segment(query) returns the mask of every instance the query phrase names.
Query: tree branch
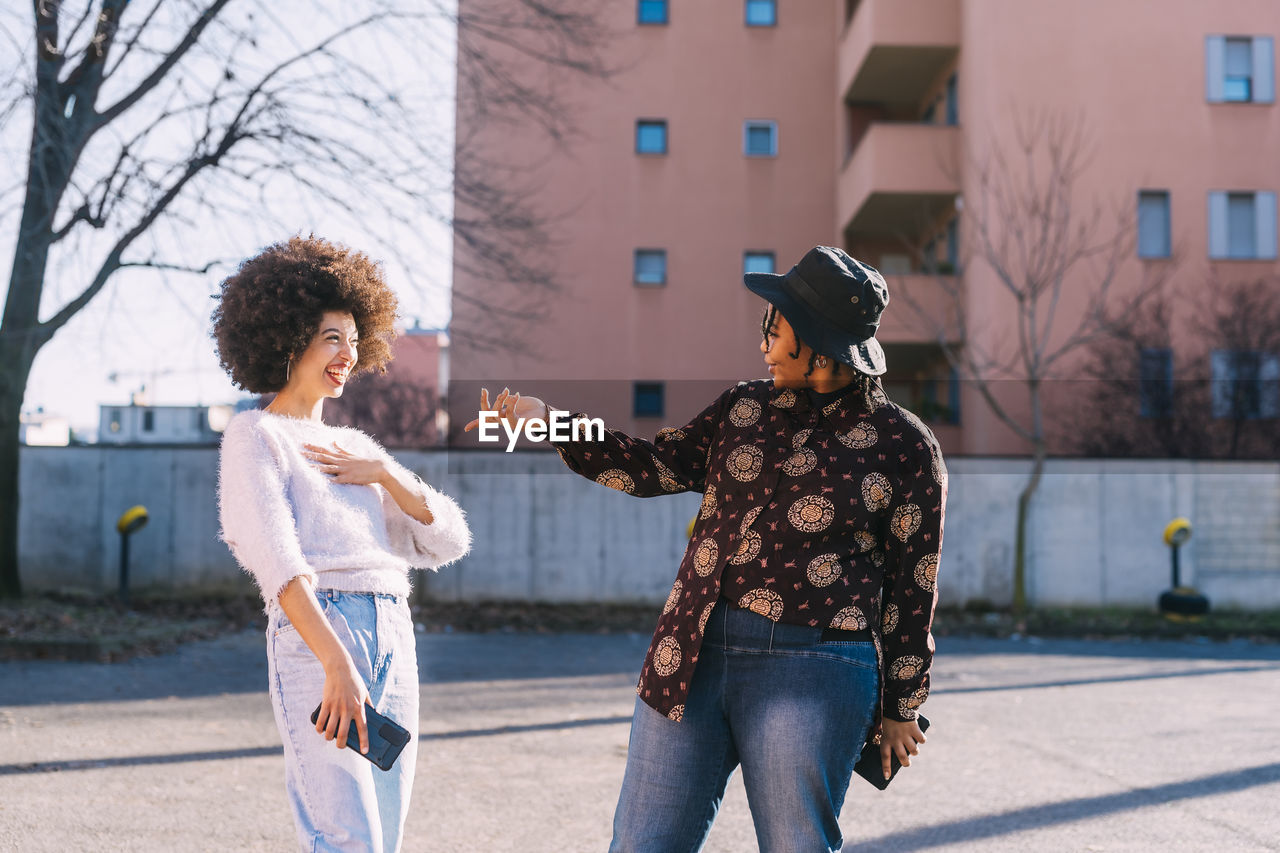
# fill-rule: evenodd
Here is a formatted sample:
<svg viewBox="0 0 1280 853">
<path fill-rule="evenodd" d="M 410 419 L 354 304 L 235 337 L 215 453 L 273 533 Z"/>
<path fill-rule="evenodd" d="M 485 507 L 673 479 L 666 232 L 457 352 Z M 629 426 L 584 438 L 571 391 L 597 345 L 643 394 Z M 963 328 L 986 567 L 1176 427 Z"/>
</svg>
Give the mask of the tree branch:
<svg viewBox="0 0 1280 853">
<path fill-rule="evenodd" d="M 139 42 L 143 33 L 148 27 L 163 4 L 165 0 L 157 0 L 133 32 L 132 36 L 125 43 L 123 49 L 119 52 L 113 65 L 109 68 L 104 67 L 103 78 L 108 79 L 118 70 Z"/>
<path fill-rule="evenodd" d="M 205 274 L 215 267 L 221 266 L 226 262 L 217 260 L 210 261 L 201 266 L 186 265 L 160 261 L 153 258 L 143 261 L 136 261 L 122 262 L 117 265 L 117 269 L 132 268 L 145 268 L 158 270 L 179 272 L 197 275 Z"/>
<path fill-rule="evenodd" d="M 218 161 L 239 139 L 238 129 L 233 125 L 227 129 L 215 150 L 207 155 L 195 157 L 189 161 L 181 177 L 170 186 L 136 224 L 117 240 L 88 287 L 47 321 L 38 324 L 42 340 L 47 340 L 93 299 L 103 288 L 110 277 L 122 264 L 122 254 L 138 236 L 145 232 L 179 195 L 190 180 L 206 168 L 216 165 Z"/>
<path fill-rule="evenodd" d="M 204 10 L 178 43 L 151 72 L 131 91 L 122 97 L 114 104 L 97 114 L 96 126 L 100 127 L 110 123 L 156 87 L 199 40 L 205 29 L 231 0 L 214 0 Z"/>
<path fill-rule="evenodd" d="M 119 17 L 129 0 L 102 0 L 102 8 L 95 23 L 94 34 L 86 46 L 80 61 L 68 75 L 61 87 L 64 92 L 72 93 L 78 90 L 82 81 L 92 75 L 93 83 L 83 95 L 95 92 L 102 78 L 103 64 L 112 44 L 118 25 Z M 91 104 L 92 98 L 86 98 Z"/>
</svg>

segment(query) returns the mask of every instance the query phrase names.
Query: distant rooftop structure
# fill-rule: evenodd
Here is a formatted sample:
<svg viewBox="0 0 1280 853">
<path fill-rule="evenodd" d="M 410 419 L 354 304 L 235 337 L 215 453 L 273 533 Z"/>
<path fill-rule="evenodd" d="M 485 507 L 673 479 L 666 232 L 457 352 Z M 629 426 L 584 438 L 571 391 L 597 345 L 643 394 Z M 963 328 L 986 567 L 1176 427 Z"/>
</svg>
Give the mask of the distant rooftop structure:
<svg viewBox="0 0 1280 853">
<path fill-rule="evenodd" d="M 125 405 L 101 405 L 100 410 L 98 444 L 217 444 L 222 431 L 234 410 L 233 406 L 159 406 L 131 404 Z"/>
<path fill-rule="evenodd" d="M 19 443 L 31 446 L 68 446 L 71 441 L 71 430 L 68 420 L 64 417 L 45 413 L 41 407 L 34 412 L 21 414 Z"/>
</svg>

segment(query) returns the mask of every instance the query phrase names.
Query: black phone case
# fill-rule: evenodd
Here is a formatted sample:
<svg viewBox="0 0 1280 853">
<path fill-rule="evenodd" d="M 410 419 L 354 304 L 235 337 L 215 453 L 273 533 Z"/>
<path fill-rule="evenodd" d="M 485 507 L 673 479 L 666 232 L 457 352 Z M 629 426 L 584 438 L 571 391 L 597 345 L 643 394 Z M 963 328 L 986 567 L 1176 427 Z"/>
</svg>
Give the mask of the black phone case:
<svg viewBox="0 0 1280 853">
<path fill-rule="evenodd" d="M 405 728 L 366 705 L 364 709 L 366 719 L 369 745 L 369 753 L 361 753 L 358 728 L 353 721 L 348 730 L 347 747 L 368 760 L 383 771 L 389 771 L 412 736 Z M 311 716 L 313 725 L 317 722 L 321 706 L 318 705 Z"/>
<path fill-rule="evenodd" d="M 901 766 L 896 754 L 891 755 L 890 779 L 884 779 L 879 743 L 866 743 L 854 768 L 855 773 L 880 790 L 885 790 L 896 775 Z M 922 732 L 928 731 L 930 723 L 923 715 L 918 715 L 917 722 Z"/>
</svg>

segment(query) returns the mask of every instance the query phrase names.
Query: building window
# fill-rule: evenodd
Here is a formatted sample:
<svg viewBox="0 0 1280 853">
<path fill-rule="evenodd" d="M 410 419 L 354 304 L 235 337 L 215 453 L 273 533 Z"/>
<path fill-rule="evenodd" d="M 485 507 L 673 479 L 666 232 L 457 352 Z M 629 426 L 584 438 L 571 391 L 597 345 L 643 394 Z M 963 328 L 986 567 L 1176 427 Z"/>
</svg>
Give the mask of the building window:
<svg viewBox="0 0 1280 853">
<path fill-rule="evenodd" d="M 1167 258 L 1171 256 L 1171 233 L 1170 196 L 1168 191 L 1140 191 L 1138 199 L 1138 256 L 1144 258 Z"/>
<path fill-rule="evenodd" d="M 958 371 L 953 367 L 949 370 L 948 391 L 948 404 L 949 414 L 948 423 L 959 424 L 961 419 L 961 384 Z"/>
<path fill-rule="evenodd" d="M 745 21 L 748 26 L 763 26 L 768 27 L 775 26 L 777 22 L 776 0 L 745 0 Z"/>
<path fill-rule="evenodd" d="M 940 401 L 939 386 L 943 380 L 936 377 L 925 380 L 920 390 L 919 416 L 926 420 L 956 426 L 960 421 L 960 384 L 958 374 L 954 368 L 950 368 L 946 380 L 946 403 Z"/>
<path fill-rule="evenodd" d="M 154 411 L 149 409 L 143 412 L 143 419 L 142 430 L 145 432 L 154 432 Z"/>
<path fill-rule="evenodd" d="M 1256 258 L 1255 196 L 1247 193 L 1228 193 L 1227 201 L 1228 257 L 1237 258 Z"/>
<path fill-rule="evenodd" d="M 1275 99 L 1274 43 L 1272 37 L 1242 37 L 1208 36 L 1206 40 L 1206 99 L 1212 103 L 1273 103 Z"/>
<path fill-rule="evenodd" d="M 777 123 L 773 121 L 765 121 L 749 120 L 744 123 L 744 152 L 747 156 L 758 157 L 775 157 L 777 153 Z"/>
<path fill-rule="evenodd" d="M 109 428 L 110 432 L 115 433 L 119 433 L 122 428 L 122 417 L 120 409 L 110 409 Z"/>
<path fill-rule="evenodd" d="M 946 83 L 944 96 L 945 100 L 945 123 L 949 126 L 954 126 L 958 124 L 958 105 L 957 76 L 953 73 L 948 79 Z"/>
<path fill-rule="evenodd" d="M 638 120 L 636 126 L 636 138 L 635 145 L 637 154 L 666 154 L 668 150 L 668 143 L 667 122 L 663 120 Z"/>
<path fill-rule="evenodd" d="M 1172 413 L 1173 389 L 1173 355 L 1171 349 L 1143 348 L 1140 353 L 1139 376 L 1139 390 L 1140 416 L 1146 418 L 1169 418 Z"/>
<path fill-rule="evenodd" d="M 667 256 L 665 250 L 657 249 L 636 249 L 634 256 L 634 271 L 633 280 L 636 285 L 655 286 L 665 285 L 667 280 Z"/>
<path fill-rule="evenodd" d="M 922 272 L 930 274 L 944 274 L 939 265 L 937 239 L 933 238 L 926 243 L 921 252 L 921 264 Z"/>
<path fill-rule="evenodd" d="M 635 382 L 633 389 L 633 403 L 634 417 L 664 417 L 664 384 L 659 382 Z"/>
<path fill-rule="evenodd" d="M 942 275 L 958 275 L 960 250 L 958 227 L 958 215 L 950 220 L 944 230 L 943 234 L 930 240 L 922 249 L 922 266 L 924 272 Z M 945 256 L 941 258 L 938 257 L 940 239 Z"/>
<path fill-rule="evenodd" d="M 746 251 L 744 255 L 743 273 L 775 273 L 775 256 L 774 252 L 752 251 Z"/>
<path fill-rule="evenodd" d="M 1275 260 L 1277 256 L 1277 196 L 1275 192 L 1209 192 L 1209 256 L 1215 260 Z"/>
<path fill-rule="evenodd" d="M 637 23 L 644 25 L 663 25 L 668 24 L 668 0 L 639 0 L 638 4 Z"/>
<path fill-rule="evenodd" d="M 1225 68 L 1223 88 L 1223 100 L 1230 102 L 1248 102 L 1252 100 L 1252 43 L 1250 39 L 1228 38 L 1225 42 Z"/>
<path fill-rule="evenodd" d="M 910 275 L 913 271 L 912 259 L 911 254 L 883 252 L 879 257 L 875 268 L 885 276 L 896 275 Z"/>
<path fill-rule="evenodd" d="M 1212 408 L 1214 417 L 1238 420 L 1280 417 L 1280 354 L 1248 350 L 1214 350 L 1211 354 Z"/>
</svg>

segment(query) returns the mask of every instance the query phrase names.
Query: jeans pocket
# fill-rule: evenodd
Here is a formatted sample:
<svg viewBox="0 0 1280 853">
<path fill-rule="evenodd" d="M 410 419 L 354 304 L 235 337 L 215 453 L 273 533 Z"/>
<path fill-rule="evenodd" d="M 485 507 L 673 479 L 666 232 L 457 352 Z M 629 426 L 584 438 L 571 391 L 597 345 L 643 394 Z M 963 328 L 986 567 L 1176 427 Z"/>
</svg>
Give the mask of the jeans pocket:
<svg viewBox="0 0 1280 853">
<path fill-rule="evenodd" d="M 276 609 L 269 621 L 269 632 L 271 636 L 278 639 L 288 634 L 296 633 L 296 628 L 283 610 L 277 605 Z"/>
<path fill-rule="evenodd" d="M 277 604 L 268 622 L 268 633 L 275 638 L 279 638 L 292 634 L 296 634 L 296 628 L 285 611 Z M 317 594 L 316 599 L 322 614 L 328 619 L 332 603 L 328 596 Z"/>
</svg>

